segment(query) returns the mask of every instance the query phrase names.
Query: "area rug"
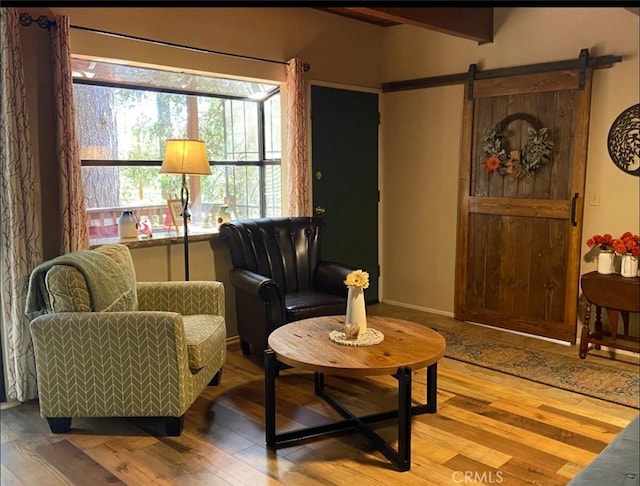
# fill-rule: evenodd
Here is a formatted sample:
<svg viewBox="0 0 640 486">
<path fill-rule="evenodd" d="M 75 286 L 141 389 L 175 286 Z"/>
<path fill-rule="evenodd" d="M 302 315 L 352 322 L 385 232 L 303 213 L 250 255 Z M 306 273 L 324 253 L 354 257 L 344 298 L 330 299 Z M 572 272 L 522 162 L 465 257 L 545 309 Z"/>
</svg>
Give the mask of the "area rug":
<svg viewBox="0 0 640 486">
<path fill-rule="evenodd" d="M 489 340 L 473 333 L 463 334 L 448 329 L 436 328 L 446 339 L 446 357 L 547 385 L 636 409 L 640 408 L 639 371 L 625 371 L 595 363 L 540 350 L 523 349 L 493 340 Z"/>
</svg>

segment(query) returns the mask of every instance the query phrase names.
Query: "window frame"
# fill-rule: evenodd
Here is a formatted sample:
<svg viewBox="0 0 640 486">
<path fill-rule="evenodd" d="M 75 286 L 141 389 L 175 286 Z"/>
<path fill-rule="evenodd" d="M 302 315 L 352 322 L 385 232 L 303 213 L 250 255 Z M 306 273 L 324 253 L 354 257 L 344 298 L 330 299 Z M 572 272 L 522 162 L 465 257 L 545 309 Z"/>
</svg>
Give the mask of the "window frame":
<svg viewBox="0 0 640 486">
<path fill-rule="evenodd" d="M 269 92 L 263 99 L 256 99 L 246 96 L 215 94 L 175 88 L 167 88 L 152 86 L 146 86 L 133 83 L 97 80 L 81 77 L 72 77 L 72 82 L 76 84 L 97 86 L 118 89 L 127 89 L 188 96 L 229 100 L 236 100 L 246 102 L 255 103 L 256 107 L 258 140 L 258 159 L 245 161 L 225 160 L 209 160 L 209 166 L 228 167 L 258 167 L 259 175 L 259 188 L 260 192 L 259 207 L 260 217 L 265 217 L 267 212 L 266 187 L 266 166 L 282 166 L 282 152 L 279 158 L 266 158 L 265 137 L 265 103 L 275 96 L 281 94 L 281 87 L 279 83 L 275 85 L 274 91 Z M 161 167 L 162 160 L 83 159 L 81 160 L 81 167 Z M 280 196 L 280 209 L 282 212 L 282 196 Z M 162 70 L 154 66 L 154 70 Z"/>
</svg>

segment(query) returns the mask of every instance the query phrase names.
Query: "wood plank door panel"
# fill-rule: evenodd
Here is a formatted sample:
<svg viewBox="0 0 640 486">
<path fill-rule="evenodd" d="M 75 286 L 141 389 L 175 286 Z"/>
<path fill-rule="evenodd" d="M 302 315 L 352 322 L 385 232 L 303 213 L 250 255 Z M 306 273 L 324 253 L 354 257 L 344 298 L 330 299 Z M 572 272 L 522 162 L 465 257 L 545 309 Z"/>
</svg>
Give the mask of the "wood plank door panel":
<svg viewBox="0 0 640 486">
<path fill-rule="evenodd" d="M 577 73 L 570 71 L 557 71 L 528 76 L 513 76 L 507 79 L 476 81 L 473 88 L 474 98 L 465 101 L 460 187 L 455 312 L 457 318 L 568 341 L 575 343 L 581 231 L 591 79 L 589 70 L 584 89 L 577 86 Z M 509 135 L 503 142 L 507 152 L 522 149 L 528 138 L 528 130 L 534 123 L 549 129 L 554 144 L 551 159 L 531 176 L 490 173 L 484 168 L 483 135 L 502 121 Z"/>
</svg>

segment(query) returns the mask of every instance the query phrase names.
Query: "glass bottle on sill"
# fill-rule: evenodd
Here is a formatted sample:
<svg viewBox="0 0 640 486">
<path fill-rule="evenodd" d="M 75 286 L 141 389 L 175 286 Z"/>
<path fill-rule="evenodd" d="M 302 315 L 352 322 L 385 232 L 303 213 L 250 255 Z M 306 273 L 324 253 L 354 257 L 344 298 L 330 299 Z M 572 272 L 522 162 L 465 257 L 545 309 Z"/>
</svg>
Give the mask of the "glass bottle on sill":
<svg viewBox="0 0 640 486">
<path fill-rule="evenodd" d="M 137 219 L 132 210 L 123 210 L 121 215 L 118 219 L 118 233 L 120 238 L 137 238 L 138 232 L 138 223 Z"/>
<path fill-rule="evenodd" d="M 235 219 L 235 215 L 231 207 L 227 204 L 223 204 L 219 206 L 216 212 L 216 222 L 218 230 L 222 224 L 230 221 Z"/>
</svg>

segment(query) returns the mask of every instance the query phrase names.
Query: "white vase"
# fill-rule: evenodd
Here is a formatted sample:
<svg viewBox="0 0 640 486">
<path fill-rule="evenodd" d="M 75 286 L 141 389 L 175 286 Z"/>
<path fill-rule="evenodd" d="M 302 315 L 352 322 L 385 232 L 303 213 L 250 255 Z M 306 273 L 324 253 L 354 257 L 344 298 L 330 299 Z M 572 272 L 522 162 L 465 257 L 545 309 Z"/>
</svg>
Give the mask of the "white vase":
<svg viewBox="0 0 640 486">
<path fill-rule="evenodd" d="M 601 274 L 610 274 L 614 272 L 614 253 L 609 250 L 601 250 L 597 258 L 597 272 Z"/>
<path fill-rule="evenodd" d="M 629 254 L 623 254 L 621 261 L 621 275 L 624 277 L 636 277 L 638 274 L 638 257 L 633 256 Z"/>
<path fill-rule="evenodd" d="M 347 303 L 345 325 L 345 329 L 350 328 L 357 324 L 359 328 L 358 336 L 365 333 L 367 329 L 366 310 L 364 294 L 363 288 L 359 287 L 349 286 L 348 289 Z"/>
</svg>

